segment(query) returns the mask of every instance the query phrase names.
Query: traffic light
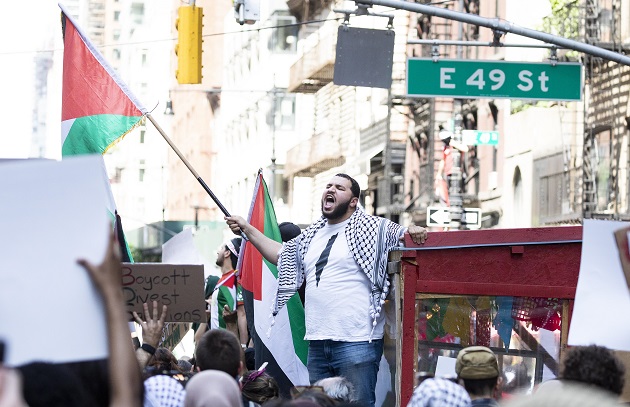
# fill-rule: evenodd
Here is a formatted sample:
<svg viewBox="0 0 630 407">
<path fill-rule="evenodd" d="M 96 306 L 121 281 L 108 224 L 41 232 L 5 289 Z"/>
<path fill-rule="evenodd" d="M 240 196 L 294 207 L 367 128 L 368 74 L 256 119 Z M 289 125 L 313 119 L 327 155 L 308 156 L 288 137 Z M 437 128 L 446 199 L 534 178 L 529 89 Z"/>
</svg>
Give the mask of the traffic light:
<svg viewBox="0 0 630 407">
<path fill-rule="evenodd" d="M 178 8 L 178 17 L 176 21 L 176 28 L 178 32 L 178 41 L 175 48 L 175 52 L 177 56 L 177 64 L 176 77 L 179 84 L 197 84 L 201 83 L 202 75 L 202 28 L 203 8 L 193 6 L 182 6 Z"/>
</svg>

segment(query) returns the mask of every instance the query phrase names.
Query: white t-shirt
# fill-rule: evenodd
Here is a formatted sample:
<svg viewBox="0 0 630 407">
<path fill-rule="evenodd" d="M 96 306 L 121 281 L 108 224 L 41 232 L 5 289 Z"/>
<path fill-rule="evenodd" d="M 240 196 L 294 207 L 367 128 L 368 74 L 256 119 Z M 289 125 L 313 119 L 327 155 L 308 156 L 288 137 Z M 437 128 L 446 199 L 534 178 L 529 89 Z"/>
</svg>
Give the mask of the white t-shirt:
<svg viewBox="0 0 630 407">
<path fill-rule="evenodd" d="M 344 230 L 348 221 L 332 225 L 327 224 L 315 233 L 304 259 L 306 284 L 305 299 L 306 340 L 322 340 L 326 339 L 349 342 L 366 341 L 370 339 L 373 320 L 370 316 L 370 282 L 367 276 L 356 263 L 348 246 Z M 379 339 L 383 337 L 384 315 L 380 315 L 371 339 Z M 329 240 L 331 244 L 328 255 L 325 254 Z"/>
</svg>

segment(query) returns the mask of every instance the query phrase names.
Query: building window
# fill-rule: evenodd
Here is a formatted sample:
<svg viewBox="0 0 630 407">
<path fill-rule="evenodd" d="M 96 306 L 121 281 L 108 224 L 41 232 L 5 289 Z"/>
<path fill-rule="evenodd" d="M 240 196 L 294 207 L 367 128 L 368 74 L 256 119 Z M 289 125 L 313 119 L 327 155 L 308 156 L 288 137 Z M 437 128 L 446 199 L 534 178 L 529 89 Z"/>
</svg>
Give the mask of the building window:
<svg viewBox="0 0 630 407">
<path fill-rule="evenodd" d="M 114 21 L 119 21 L 120 17 L 120 11 L 115 11 L 114 14 Z"/>
<path fill-rule="evenodd" d="M 145 140 L 145 134 L 146 130 L 145 129 L 141 129 L 140 132 L 140 143 L 143 144 L 144 144 Z"/>
<path fill-rule="evenodd" d="M 295 100 L 295 94 L 286 94 L 279 100 L 279 112 L 278 112 L 280 124 L 280 129 L 285 130 L 293 130 L 295 127 L 295 111 L 296 107 Z"/>
<path fill-rule="evenodd" d="M 112 183 L 120 183 L 122 179 L 122 176 L 123 168 L 119 167 L 116 167 L 114 176 L 111 180 Z"/>
<path fill-rule="evenodd" d="M 141 64 L 143 67 L 146 66 L 147 60 L 147 55 L 148 53 L 146 49 L 144 50 L 142 50 L 141 57 Z"/>
<path fill-rule="evenodd" d="M 274 27 L 268 42 L 268 47 L 271 52 L 280 53 L 292 53 L 296 52 L 298 27 L 294 25 L 296 21 L 295 17 L 289 15 L 288 11 L 278 11 L 271 16 L 271 25 Z"/>
<path fill-rule="evenodd" d="M 114 60 L 120 60 L 121 56 L 121 52 L 120 49 L 116 48 L 111 52 L 113 52 L 113 56 Z"/>
<path fill-rule="evenodd" d="M 142 3 L 132 3 L 130 12 L 132 19 L 133 23 L 137 25 L 142 25 L 143 21 L 144 13 L 144 4 Z"/>
<path fill-rule="evenodd" d="M 144 182 L 145 172 L 145 160 L 140 160 L 139 177 L 139 182 Z"/>
</svg>

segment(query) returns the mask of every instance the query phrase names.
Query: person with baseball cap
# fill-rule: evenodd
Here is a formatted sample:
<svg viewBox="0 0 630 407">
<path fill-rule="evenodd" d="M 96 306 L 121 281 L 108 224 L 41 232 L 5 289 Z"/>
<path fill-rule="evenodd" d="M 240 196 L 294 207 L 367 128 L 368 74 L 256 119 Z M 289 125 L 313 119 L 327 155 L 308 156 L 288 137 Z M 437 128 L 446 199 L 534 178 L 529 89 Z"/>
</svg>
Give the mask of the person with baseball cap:
<svg viewBox="0 0 630 407">
<path fill-rule="evenodd" d="M 481 346 L 472 346 L 462 349 L 458 354 L 455 368 L 458 378 L 468 393 L 472 401 L 471 406 L 485 406 L 498 407 L 499 405 L 495 398 L 498 391 L 500 373 L 497 359 L 495 354 L 489 348 Z"/>
</svg>

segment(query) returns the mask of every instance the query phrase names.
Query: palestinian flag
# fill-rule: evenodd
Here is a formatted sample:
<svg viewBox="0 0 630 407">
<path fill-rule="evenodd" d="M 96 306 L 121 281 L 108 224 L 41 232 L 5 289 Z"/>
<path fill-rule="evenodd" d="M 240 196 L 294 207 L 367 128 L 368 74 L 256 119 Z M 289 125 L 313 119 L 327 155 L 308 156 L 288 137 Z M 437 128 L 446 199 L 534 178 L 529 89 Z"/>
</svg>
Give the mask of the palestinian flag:
<svg viewBox="0 0 630 407">
<path fill-rule="evenodd" d="M 216 302 L 217 306 L 211 308 L 211 329 L 221 328 L 225 329 L 226 325 L 222 315 L 225 304 L 228 306 L 230 310 L 235 311 L 238 305 L 242 305 L 243 303 L 241 289 L 237 284 L 235 271 L 231 271 L 221 276 L 214 289 L 214 295 L 216 295 Z"/>
<path fill-rule="evenodd" d="M 61 137 L 62 141 L 62 156 L 85 154 L 104 154 L 109 148 L 140 123 L 147 111 L 137 100 L 100 53 L 69 15 L 64 6 L 59 4 L 62 11 L 61 17 L 64 42 Z M 108 192 L 108 200 L 105 204 L 115 227 L 125 261 L 132 262 L 132 257 L 124 236 L 104 163 L 102 162 L 102 179 Z"/>
<path fill-rule="evenodd" d="M 62 5 L 62 26 L 64 41 L 62 104 L 62 156 L 82 154 L 102 154 L 137 125 L 147 112 L 117 75 L 113 68 L 109 66 L 102 55 L 78 27 Z"/>
<path fill-rule="evenodd" d="M 240 277 L 246 309 L 253 309 L 254 331 L 256 368 L 260 367 L 265 362 L 269 362 L 266 371 L 278 381 L 282 392 L 286 394 L 291 386 L 310 384 L 306 366 L 308 349 L 308 342 L 304 340 L 305 332 L 304 309 L 297 292 L 279 312 L 272 328 L 271 309 L 277 290 L 277 280 L 278 272 L 276 266 L 264 259 L 255 247 L 246 240 L 241 249 L 237 268 L 240 272 Z M 259 170 L 249 215 L 249 223 L 271 239 L 281 242 L 281 236 L 272 203 L 268 193 L 267 186 Z"/>
</svg>

